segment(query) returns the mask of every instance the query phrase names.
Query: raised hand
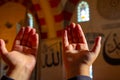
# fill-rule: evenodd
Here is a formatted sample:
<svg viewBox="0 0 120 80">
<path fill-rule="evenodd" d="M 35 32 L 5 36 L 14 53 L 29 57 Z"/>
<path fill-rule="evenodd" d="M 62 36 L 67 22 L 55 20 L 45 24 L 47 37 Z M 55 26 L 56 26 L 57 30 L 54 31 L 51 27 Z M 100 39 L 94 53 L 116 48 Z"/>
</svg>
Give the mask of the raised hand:
<svg viewBox="0 0 120 80">
<path fill-rule="evenodd" d="M 1 38 L 0 41 L 0 54 L 2 58 L 9 67 L 7 74 L 7 76 L 8 76 L 16 80 L 28 80 L 35 66 L 36 62 L 37 50 L 38 50 L 39 38 L 38 34 L 37 34 L 35 29 L 28 27 L 22 27 L 18 34 L 17 35 L 14 41 L 13 47 L 11 51 L 10 52 L 6 49 L 5 44 L 5 43 Z"/>
<path fill-rule="evenodd" d="M 93 50 L 89 50 L 87 42 L 84 34 L 80 25 L 78 24 L 72 23 L 64 30 L 63 39 L 63 61 L 66 73 L 66 77 L 69 78 L 79 75 L 82 75 L 89 76 L 89 69 L 90 67 L 93 63 L 97 57 L 100 51 L 101 45 L 101 38 L 100 36 L 96 38 L 95 43 L 92 49 Z"/>
</svg>

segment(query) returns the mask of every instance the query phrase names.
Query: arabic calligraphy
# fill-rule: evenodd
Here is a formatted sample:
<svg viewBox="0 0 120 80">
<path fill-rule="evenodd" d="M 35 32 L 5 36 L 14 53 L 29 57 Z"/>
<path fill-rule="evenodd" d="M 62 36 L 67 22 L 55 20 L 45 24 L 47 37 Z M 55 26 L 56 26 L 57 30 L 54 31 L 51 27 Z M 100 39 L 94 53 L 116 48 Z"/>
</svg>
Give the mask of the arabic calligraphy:
<svg viewBox="0 0 120 80">
<path fill-rule="evenodd" d="M 110 33 L 106 38 L 106 39 L 103 46 L 103 56 L 106 62 L 112 65 L 120 65 L 120 41 L 118 37 L 117 33 L 112 33 L 114 34 Z M 111 43 L 110 41 L 111 39 Z M 115 56 L 114 57 L 114 55 L 115 55 Z"/>
<path fill-rule="evenodd" d="M 62 65 L 62 47 L 61 42 L 57 42 L 59 43 L 55 43 L 49 46 L 45 44 L 44 43 L 43 54 L 42 58 L 43 56 L 42 60 L 43 58 L 42 63 L 42 68 L 49 67 Z"/>
<path fill-rule="evenodd" d="M 120 53 L 117 52 L 120 50 L 120 44 L 117 40 L 117 34 L 115 32 L 113 35 L 113 42 L 114 44 L 113 45 L 111 44 L 108 45 L 112 47 L 112 49 L 108 49 L 109 54 L 110 53 L 114 53 L 114 52 L 119 55 Z"/>
</svg>

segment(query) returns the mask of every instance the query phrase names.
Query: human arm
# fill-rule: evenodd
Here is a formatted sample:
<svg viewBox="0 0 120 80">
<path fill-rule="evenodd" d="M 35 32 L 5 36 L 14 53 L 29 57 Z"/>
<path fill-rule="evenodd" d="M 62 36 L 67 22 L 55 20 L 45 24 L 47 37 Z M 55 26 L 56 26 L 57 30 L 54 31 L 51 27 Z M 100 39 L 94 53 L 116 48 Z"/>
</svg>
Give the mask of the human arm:
<svg viewBox="0 0 120 80">
<path fill-rule="evenodd" d="M 22 27 L 18 34 L 17 35 L 14 41 L 14 43 L 11 51 L 8 51 L 6 48 L 5 43 L 3 39 L 0 39 L 0 53 L 1 57 L 8 66 L 9 68 L 6 75 L 7 76 L 16 80 L 29 80 L 29 79 L 34 68 L 35 67 L 37 54 L 38 47 L 39 41 L 38 43 L 39 39 L 38 34 L 37 34 L 35 29 L 34 28 L 26 27 Z"/>
<path fill-rule="evenodd" d="M 96 38 L 95 43 L 92 49 L 90 50 L 89 50 L 87 42 L 84 34 L 80 25 L 79 24 L 71 23 L 69 26 L 68 25 L 64 31 L 63 38 L 63 62 L 66 74 L 66 78 L 68 79 L 72 78 L 76 76 L 88 76 L 89 78 L 90 74 L 89 73 L 90 67 L 96 59 L 100 51 L 101 45 L 101 37 L 99 36 Z"/>
</svg>

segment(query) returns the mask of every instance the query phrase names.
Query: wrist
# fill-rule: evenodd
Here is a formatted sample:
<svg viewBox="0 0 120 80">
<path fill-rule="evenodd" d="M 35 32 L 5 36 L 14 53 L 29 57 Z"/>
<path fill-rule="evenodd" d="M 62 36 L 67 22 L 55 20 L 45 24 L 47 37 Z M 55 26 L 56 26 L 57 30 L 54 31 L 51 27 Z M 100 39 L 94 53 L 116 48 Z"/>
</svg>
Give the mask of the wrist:
<svg viewBox="0 0 120 80">
<path fill-rule="evenodd" d="M 31 76 L 31 72 L 28 68 L 21 66 L 17 67 L 13 67 L 8 70 L 7 75 L 9 77 L 15 80 L 29 80 L 30 74 Z"/>
<path fill-rule="evenodd" d="M 90 69 L 89 71 L 90 67 L 85 65 L 79 65 L 81 66 L 76 66 L 72 67 L 71 65 L 71 67 L 67 67 L 66 70 L 66 78 L 69 79 L 73 77 L 81 75 L 86 76 L 88 76 L 89 78 L 90 74 L 89 75 L 90 71 L 89 73 Z"/>
</svg>

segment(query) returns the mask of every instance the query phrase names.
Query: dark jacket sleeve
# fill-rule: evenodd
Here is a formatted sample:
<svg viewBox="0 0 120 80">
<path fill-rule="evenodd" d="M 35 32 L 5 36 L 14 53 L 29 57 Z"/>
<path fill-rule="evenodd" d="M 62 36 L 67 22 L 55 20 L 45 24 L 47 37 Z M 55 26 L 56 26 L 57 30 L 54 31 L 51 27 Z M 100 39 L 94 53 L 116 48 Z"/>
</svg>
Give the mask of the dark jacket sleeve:
<svg viewBox="0 0 120 80">
<path fill-rule="evenodd" d="M 67 80 L 92 80 L 90 77 L 86 76 L 76 76 L 74 77 Z"/>
<path fill-rule="evenodd" d="M 2 78 L 0 80 L 15 80 L 6 76 L 2 76 Z"/>
</svg>

